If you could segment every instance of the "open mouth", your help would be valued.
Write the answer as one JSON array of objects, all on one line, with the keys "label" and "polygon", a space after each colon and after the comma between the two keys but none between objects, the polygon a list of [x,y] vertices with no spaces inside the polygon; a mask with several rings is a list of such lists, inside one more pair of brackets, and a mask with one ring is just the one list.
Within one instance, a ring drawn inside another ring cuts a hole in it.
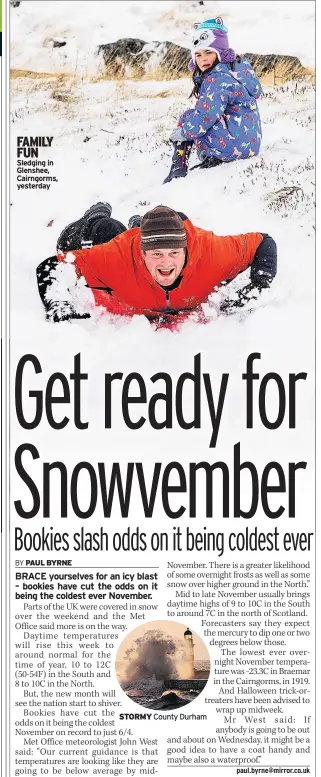
[{"label": "open mouth", "polygon": [[171,268],[167,270],[162,269],[158,268],[158,270],[157,270],[160,275],[165,278],[169,278],[174,271],[174,268]]}]

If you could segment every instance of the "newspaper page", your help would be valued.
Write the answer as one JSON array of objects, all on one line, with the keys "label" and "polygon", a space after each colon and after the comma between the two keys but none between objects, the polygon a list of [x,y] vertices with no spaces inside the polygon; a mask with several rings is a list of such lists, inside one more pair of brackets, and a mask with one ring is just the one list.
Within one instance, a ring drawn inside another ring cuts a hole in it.
[{"label": "newspaper page", "polygon": [[183,1],[7,0],[4,10],[3,122],[4,126],[3,172],[8,177],[4,205],[4,361],[8,377],[4,384],[3,704],[3,773],[9,777],[72,775],[131,777],[190,774],[241,775],[316,775],[315,762],[315,267],[314,174],[315,6],[313,2],[219,0]]}]

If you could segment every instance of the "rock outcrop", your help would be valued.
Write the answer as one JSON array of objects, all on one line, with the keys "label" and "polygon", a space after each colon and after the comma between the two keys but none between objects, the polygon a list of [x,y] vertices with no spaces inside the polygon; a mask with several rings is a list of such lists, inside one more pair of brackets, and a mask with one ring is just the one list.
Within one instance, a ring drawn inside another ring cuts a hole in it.
[{"label": "rock outcrop", "polygon": [[[100,68],[101,75],[107,78],[132,79],[150,78],[169,79],[177,79],[189,75],[188,66],[190,59],[190,50],[168,41],[160,42],[156,41],[147,43],[140,39],[124,38],[112,43],[100,45],[97,50],[97,57],[101,59]],[[258,77],[264,82],[272,84],[277,84],[294,79],[304,79],[311,75],[311,71],[304,67],[297,57],[273,54],[260,55],[251,53],[244,54],[250,61]]]},{"label": "rock outcrop", "polygon": [[264,78],[268,78],[270,82],[277,84],[290,80],[303,79],[311,75],[311,71],[305,68],[297,57],[286,55],[273,55],[275,54],[260,55],[249,53],[243,55],[249,59],[253,67],[258,78],[264,81]]},{"label": "rock outcrop", "polygon": [[140,78],[153,75],[167,79],[176,79],[188,75],[188,63],[190,59],[190,54],[189,50],[168,41],[147,43],[139,39],[124,38],[112,43],[100,45],[97,51],[97,55],[102,58],[103,72],[106,77],[120,78]]}]

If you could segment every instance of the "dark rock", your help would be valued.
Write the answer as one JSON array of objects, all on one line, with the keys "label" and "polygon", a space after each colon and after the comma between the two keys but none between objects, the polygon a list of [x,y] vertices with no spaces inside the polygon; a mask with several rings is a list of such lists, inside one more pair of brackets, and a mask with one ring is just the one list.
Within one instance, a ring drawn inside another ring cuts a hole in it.
[{"label": "dark rock", "polygon": [[53,40],[53,48],[58,48],[63,47],[68,43],[65,41]]},{"label": "dark rock", "polygon": [[97,55],[103,58],[105,72],[106,76],[122,78],[138,78],[155,75],[170,79],[178,78],[188,74],[188,63],[190,59],[190,51],[182,47],[167,41],[163,42],[153,42],[147,43],[142,40],[125,38],[119,40],[114,43],[103,44],[98,47]]},{"label": "dark rock", "polygon": [[275,84],[282,83],[286,81],[300,78],[304,78],[311,72],[304,67],[303,67],[300,61],[297,57],[286,55],[276,55],[274,54],[260,55],[249,53],[243,55],[249,59],[253,67],[258,78],[264,78],[264,76],[271,76]]},{"label": "dark rock", "polygon": [[[100,45],[95,53],[102,59],[105,77],[136,79],[144,77],[168,79],[174,79],[189,76],[188,65],[191,57],[190,50],[167,41],[161,42],[156,41],[147,43],[140,39],[125,38],[112,43]],[[248,53],[243,55],[249,59],[259,78],[268,77],[270,82],[278,84],[288,80],[306,78],[312,72],[303,67],[299,59],[292,56],[268,54],[262,55]]]},{"label": "dark rock", "polygon": [[152,702],[151,708],[156,710],[161,709],[167,710],[176,709],[179,707],[184,706],[189,703],[190,700],[183,698],[177,694],[173,691],[164,693],[161,698]]},{"label": "dark rock", "polygon": [[16,8],[20,6],[20,0],[10,0],[10,5],[14,8]]}]

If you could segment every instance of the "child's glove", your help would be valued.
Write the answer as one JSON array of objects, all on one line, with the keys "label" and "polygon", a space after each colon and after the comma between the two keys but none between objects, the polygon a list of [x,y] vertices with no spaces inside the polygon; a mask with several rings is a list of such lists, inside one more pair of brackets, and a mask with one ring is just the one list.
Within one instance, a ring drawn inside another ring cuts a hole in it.
[{"label": "child's glove", "polygon": [[176,127],[172,132],[169,138],[171,142],[176,143],[180,143],[186,140],[181,127]]}]

